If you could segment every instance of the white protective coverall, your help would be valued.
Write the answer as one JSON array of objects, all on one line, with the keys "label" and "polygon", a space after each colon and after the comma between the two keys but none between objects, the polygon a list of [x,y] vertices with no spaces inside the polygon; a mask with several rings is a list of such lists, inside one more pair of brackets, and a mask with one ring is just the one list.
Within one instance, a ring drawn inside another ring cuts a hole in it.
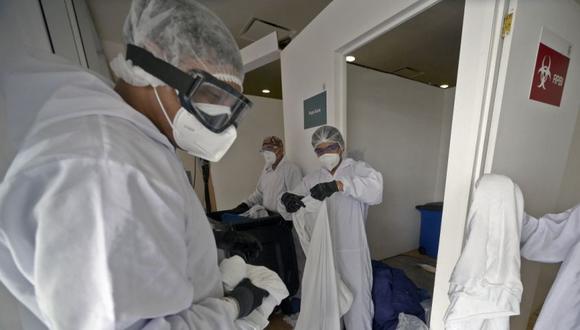
[{"label": "white protective coverall", "polygon": [[[259,178],[256,189],[245,202],[251,208],[260,205],[264,206],[267,210],[274,211],[278,211],[278,203],[283,193],[287,192],[296,187],[301,183],[303,177],[301,171],[298,166],[290,162],[284,157],[274,170],[271,166],[265,166]],[[295,229],[292,229],[292,232],[296,255],[299,278],[301,281],[305,263],[305,255],[300,246],[300,243]],[[283,212],[282,214],[287,221],[292,218]],[[295,296],[301,296],[301,287]]]},{"label": "white protective coverall", "polygon": [[[27,72],[18,79],[41,79],[61,85],[47,87],[52,91],[25,90],[35,96],[45,96],[44,102],[35,102],[40,108],[36,121],[0,185],[0,279],[18,300],[37,317],[37,329],[233,329],[237,311],[234,304],[224,299],[215,241],[203,210],[168,139],[144,116],[130,107],[106,84],[93,75],[83,71],[70,69],[57,72]],[[6,102],[22,108],[29,107],[22,91],[20,99]]]},{"label": "white protective coverall", "polygon": [[[382,174],[372,168],[366,163],[345,158],[340,164],[333,176],[327,169],[320,169],[306,176],[300,185],[291,192],[304,196],[310,194],[309,190],[318,183],[340,180],[343,184],[344,192],[338,192],[326,199],[328,207],[328,215],[332,240],[334,246],[336,265],[342,278],[353,294],[353,301],[351,309],[342,317],[347,330],[360,330],[371,329],[374,312],[372,300],[372,269],[365,227],[368,209],[368,205],[375,205],[382,202],[383,186]],[[285,214],[285,208],[280,201],[278,210]],[[309,308],[307,305],[300,308]]]},{"label": "white protective coverall", "polygon": [[276,211],[278,206],[278,202],[282,194],[298,186],[302,179],[302,174],[298,166],[288,161],[284,157],[274,170],[271,166],[266,166],[261,173],[256,189],[248,198],[245,202],[250,208],[256,205],[261,205],[271,211]]},{"label": "white protective coverall", "polygon": [[541,330],[546,329],[561,330],[580,329],[580,204],[571,209],[559,214],[549,214],[537,219],[527,215],[524,218],[522,234],[522,246],[521,253],[524,258],[534,261],[548,263],[562,263],[555,281],[546,299],[534,329]]}]

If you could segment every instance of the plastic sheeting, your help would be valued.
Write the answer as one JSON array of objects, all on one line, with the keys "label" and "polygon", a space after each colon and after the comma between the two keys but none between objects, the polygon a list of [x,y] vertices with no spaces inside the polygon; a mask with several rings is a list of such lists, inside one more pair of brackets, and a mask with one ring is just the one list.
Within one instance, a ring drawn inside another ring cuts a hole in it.
[{"label": "plastic sheeting", "polygon": [[320,202],[308,196],[302,200],[306,206],[294,214],[293,221],[302,246],[306,255],[306,262],[302,282],[302,300],[301,311],[295,329],[300,330],[318,329],[323,330],[335,330],[341,328],[341,318],[350,308],[353,298],[351,292],[342,280],[336,268],[335,263],[326,202]]},{"label": "plastic sheeting", "polygon": [[412,315],[417,317],[421,320],[425,320],[425,311],[421,304],[422,296],[421,291],[406,275],[402,270],[394,268],[377,261],[373,261],[373,287],[372,292],[375,311],[373,322],[373,330],[394,330],[398,323],[400,314]]}]

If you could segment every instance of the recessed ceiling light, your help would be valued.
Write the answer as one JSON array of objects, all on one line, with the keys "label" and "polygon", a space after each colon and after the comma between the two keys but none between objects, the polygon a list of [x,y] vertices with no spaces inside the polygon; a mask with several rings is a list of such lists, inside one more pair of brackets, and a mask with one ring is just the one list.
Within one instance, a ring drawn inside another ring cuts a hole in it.
[{"label": "recessed ceiling light", "polygon": [[438,87],[445,89],[449,87],[449,85],[447,84],[443,84]]},{"label": "recessed ceiling light", "polygon": [[268,89],[264,89],[263,88],[262,93],[267,94],[271,93],[272,92]]},{"label": "recessed ceiling light", "polygon": [[350,62],[354,62],[356,60],[355,56],[346,56],[346,61],[350,63]]}]

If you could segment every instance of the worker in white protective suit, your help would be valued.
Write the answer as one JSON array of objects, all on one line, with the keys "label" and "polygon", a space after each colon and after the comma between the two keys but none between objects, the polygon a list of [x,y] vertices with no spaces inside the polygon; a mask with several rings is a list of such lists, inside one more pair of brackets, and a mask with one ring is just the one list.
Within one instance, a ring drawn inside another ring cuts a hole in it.
[{"label": "worker in white protective suit", "polygon": [[571,209],[559,214],[548,214],[539,219],[526,215],[523,222],[521,255],[528,260],[547,263],[562,263],[555,281],[546,299],[534,328],[538,330],[549,329],[559,330],[580,329],[580,204]]},{"label": "worker in white protective suit", "polygon": [[[204,7],[192,1],[162,0],[137,0],[132,3],[124,28],[127,53],[113,60],[112,69],[120,79],[114,89],[91,73],[71,68],[54,73],[40,70],[19,77],[54,84],[38,107],[38,115],[0,185],[0,280],[33,316],[35,329],[235,329],[234,320],[247,315],[261,303],[267,292],[244,279],[230,292],[224,293],[217,258],[216,243],[202,206],[188,182],[182,166],[175,153],[175,147],[210,161],[218,161],[236,139],[236,125],[252,103],[241,94],[243,70],[239,51],[233,38],[223,23]],[[20,104],[10,103],[16,112],[28,106],[24,97]]]},{"label": "worker in white protective suit", "polygon": [[[322,168],[306,176],[300,185],[291,192],[282,195],[279,207],[281,212],[293,213],[305,206],[301,200],[304,196],[309,194],[315,199],[327,201],[332,243],[334,247],[337,268],[341,276],[353,295],[353,302],[351,308],[343,317],[343,322],[347,330],[360,330],[371,329],[374,312],[371,293],[372,287],[372,267],[365,228],[368,206],[382,203],[383,181],[381,173],[375,170],[365,163],[344,157],[345,144],[341,134],[337,128],[330,126],[322,126],[313,133],[312,140],[312,145],[317,156],[321,162]],[[308,308],[315,308],[315,306],[301,306],[301,309]]]},{"label": "worker in white protective suit", "polygon": [[245,201],[232,210],[235,213],[242,213],[247,211],[252,207],[256,205],[261,205],[269,211],[277,212],[278,202],[282,194],[296,187],[302,181],[302,174],[298,166],[286,159],[283,142],[277,135],[264,138],[260,152],[264,158],[265,166],[259,178],[256,189]]},{"label": "worker in white protective suit", "polygon": [[[299,185],[303,178],[302,173],[298,166],[286,159],[284,145],[282,139],[276,136],[270,136],[263,139],[260,151],[264,159],[265,166],[258,180],[256,189],[246,200],[230,211],[231,213],[241,214],[248,211],[252,208],[261,206],[270,212],[278,212],[278,202],[282,194],[289,191]],[[303,252],[295,229],[292,229],[292,233],[295,249],[299,280],[301,279],[305,264],[305,256]],[[300,297],[301,292],[297,291],[296,298]]]}]

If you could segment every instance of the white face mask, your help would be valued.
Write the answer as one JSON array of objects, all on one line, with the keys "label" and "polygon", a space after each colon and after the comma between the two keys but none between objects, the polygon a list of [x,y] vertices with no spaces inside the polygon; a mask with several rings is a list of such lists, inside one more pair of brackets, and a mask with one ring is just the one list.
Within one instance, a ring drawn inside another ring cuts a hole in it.
[{"label": "white face mask", "polygon": [[276,162],[277,158],[276,154],[274,152],[270,151],[263,151],[262,154],[264,158],[266,166],[270,166]]},{"label": "white face mask", "polygon": [[339,164],[340,160],[340,155],[338,154],[331,153],[329,154],[325,154],[319,157],[319,161],[320,161],[323,167],[329,171],[331,171]]},{"label": "white face mask", "polygon": [[[173,130],[173,136],[178,147],[192,155],[213,162],[217,162],[224,156],[235,140],[237,136],[237,132],[234,126],[227,128],[224,132],[217,134],[208,129],[183,107],[179,109],[172,123],[169,118],[155,88],[154,89],[155,94],[161,108]],[[210,104],[201,104],[196,104],[196,106],[207,113],[217,114],[219,112],[229,111],[229,107]]]}]

